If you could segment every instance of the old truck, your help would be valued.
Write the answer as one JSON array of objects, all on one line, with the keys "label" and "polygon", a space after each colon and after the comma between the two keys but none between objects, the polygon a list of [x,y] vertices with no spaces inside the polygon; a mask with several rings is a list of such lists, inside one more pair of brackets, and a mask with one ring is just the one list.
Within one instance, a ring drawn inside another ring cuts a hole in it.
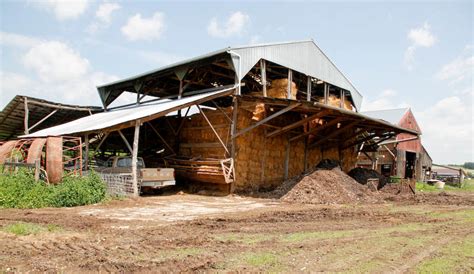
[{"label": "old truck", "polygon": [[[173,168],[146,168],[142,157],[138,157],[137,166],[138,172],[139,186],[143,192],[149,189],[156,189],[174,185],[176,184],[174,170]],[[95,169],[98,173],[121,174],[126,174],[132,172],[132,158],[129,156],[113,156],[108,159],[104,164],[104,165]]]}]

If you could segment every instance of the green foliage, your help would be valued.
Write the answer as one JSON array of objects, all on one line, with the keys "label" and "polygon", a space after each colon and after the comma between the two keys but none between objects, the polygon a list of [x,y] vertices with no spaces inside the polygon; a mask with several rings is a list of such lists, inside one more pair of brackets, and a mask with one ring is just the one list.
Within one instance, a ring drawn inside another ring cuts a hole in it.
[{"label": "green foliage", "polygon": [[474,169],[474,162],[465,162],[463,166],[464,168],[469,169]]},{"label": "green foliage", "polygon": [[64,178],[61,184],[55,185],[49,185],[42,181],[35,182],[33,175],[29,170],[20,170],[15,174],[0,176],[0,208],[30,208],[53,207],[69,207],[96,203],[102,201],[106,195],[106,187],[99,176],[93,172],[88,176],[80,177],[71,176]]},{"label": "green foliage", "polygon": [[46,226],[39,225],[37,224],[31,223],[17,222],[19,223],[10,224],[2,228],[3,231],[17,235],[22,236],[33,234],[37,234],[43,232],[53,232],[61,230],[61,227],[57,226],[58,225],[49,224]]}]

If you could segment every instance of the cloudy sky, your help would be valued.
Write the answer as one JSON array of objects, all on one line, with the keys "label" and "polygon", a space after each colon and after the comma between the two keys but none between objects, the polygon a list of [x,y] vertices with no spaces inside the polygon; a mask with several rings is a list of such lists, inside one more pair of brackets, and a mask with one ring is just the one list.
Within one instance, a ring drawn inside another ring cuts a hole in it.
[{"label": "cloudy sky", "polygon": [[308,39],[313,39],[349,78],[364,96],[363,111],[410,106],[423,131],[422,140],[436,163],[460,163],[474,160],[473,75],[473,1],[427,1],[390,3],[339,1],[333,2],[235,2],[131,1],[77,0],[71,1],[49,0],[40,1],[2,0],[0,4],[0,109],[15,95],[23,94],[66,103],[101,105],[94,86],[147,71],[186,58],[233,45]]}]

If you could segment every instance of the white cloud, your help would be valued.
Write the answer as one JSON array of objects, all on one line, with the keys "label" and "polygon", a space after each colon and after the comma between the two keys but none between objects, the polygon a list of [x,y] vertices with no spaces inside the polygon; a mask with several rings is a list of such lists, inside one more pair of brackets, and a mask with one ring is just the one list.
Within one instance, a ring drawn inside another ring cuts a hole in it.
[{"label": "white cloud", "polygon": [[414,114],[422,128],[422,140],[428,151],[436,163],[446,164],[451,163],[461,163],[474,160],[474,147],[473,140],[474,128],[472,96],[472,90],[471,95],[466,97],[451,96],[441,99],[435,104],[421,111],[414,110]]},{"label": "white cloud", "polygon": [[215,17],[211,19],[207,29],[209,35],[213,37],[224,38],[229,37],[235,35],[240,35],[244,30],[250,22],[250,17],[246,14],[238,11],[233,13],[232,13],[225,23],[224,23],[222,27]]},{"label": "white cloud", "polygon": [[0,31],[0,45],[10,46],[22,48],[28,48],[37,44],[41,42],[41,40],[36,38],[26,36],[18,34],[5,32]]},{"label": "white cloud", "polygon": [[22,61],[25,67],[31,69],[36,72],[42,81],[47,82],[54,82],[65,81],[78,78],[83,76],[89,71],[89,61],[81,57],[79,53],[70,48],[64,43],[56,41],[49,41],[40,43],[34,46],[23,56]]},{"label": "white cloud", "polygon": [[437,42],[437,38],[431,33],[431,26],[426,22],[420,27],[412,29],[408,32],[407,37],[411,42],[411,45],[406,49],[404,58],[404,62],[408,70],[412,70],[414,68],[415,58],[415,53],[418,48],[429,48],[433,46]]},{"label": "white cloud", "polygon": [[392,97],[397,96],[398,92],[392,89],[385,89],[373,100],[369,100],[365,99],[362,103],[362,106],[361,111],[368,111],[399,108],[405,107],[409,107],[410,106],[406,103],[404,102],[396,104]]},{"label": "white cloud", "polygon": [[89,60],[81,56],[80,53],[60,41],[41,41],[33,37],[24,36],[21,41],[40,41],[36,44],[32,44],[28,49],[28,43],[23,43],[21,63],[24,67],[34,72],[27,75],[20,74],[7,71],[0,71],[0,106],[2,107],[17,94],[29,95],[53,101],[83,105],[100,105],[100,99],[97,91],[96,86],[118,80],[119,77],[94,70],[90,64]]},{"label": "white cloud", "polygon": [[57,19],[62,20],[73,19],[77,18],[85,12],[89,3],[89,0],[45,0],[41,1],[31,1],[35,4],[51,12],[53,12]]},{"label": "white cloud", "polygon": [[467,56],[459,57],[447,64],[443,66],[441,70],[435,75],[439,80],[448,81],[452,84],[458,83],[464,80],[472,78],[474,67],[474,56]]},{"label": "white cloud", "polygon": [[101,4],[100,4],[97,10],[95,15],[96,19],[96,21],[92,23],[88,26],[87,31],[90,33],[94,33],[98,31],[100,29],[107,28],[110,24],[112,20],[112,15],[115,11],[120,9],[121,7],[120,5],[116,3],[106,2]]},{"label": "white cloud", "polygon": [[149,18],[142,18],[141,14],[136,14],[128,19],[127,24],[121,28],[122,33],[126,36],[128,40],[133,41],[142,40],[146,40],[150,41],[159,39],[164,31],[165,25],[164,18],[164,14],[160,12],[155,12],[153,16]]}]

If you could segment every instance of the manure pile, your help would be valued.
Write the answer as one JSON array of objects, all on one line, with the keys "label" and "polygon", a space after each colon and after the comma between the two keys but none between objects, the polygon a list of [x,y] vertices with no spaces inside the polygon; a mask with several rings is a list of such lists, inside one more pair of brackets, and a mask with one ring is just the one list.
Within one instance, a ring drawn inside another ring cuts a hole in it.
[{"label": "manure pile", "polygon": [[291,180],[286,181],[280,186],[272,192],[272,196],[279,198],[284,201],[311,204],[342,204],[358,202],[375,202],[378,200],[367,187],[360,184],[342,171],[337,167],[329,170],[325,169],[318,169],[306,176]]}]

